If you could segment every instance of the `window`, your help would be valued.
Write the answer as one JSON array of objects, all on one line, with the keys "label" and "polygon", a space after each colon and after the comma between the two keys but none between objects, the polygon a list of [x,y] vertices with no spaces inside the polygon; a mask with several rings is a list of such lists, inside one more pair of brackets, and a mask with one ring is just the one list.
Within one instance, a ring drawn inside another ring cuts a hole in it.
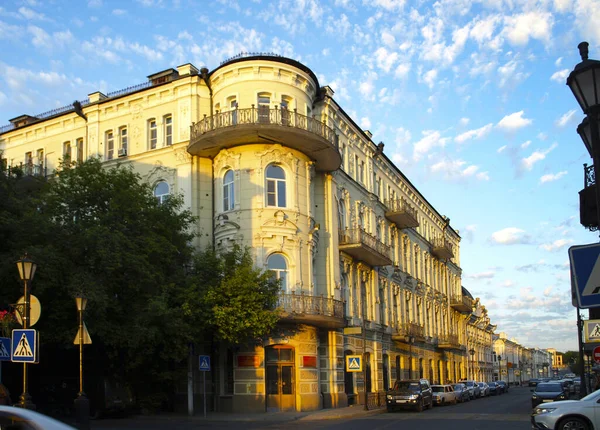
[{"label": "window", "polygon": [[45,162],[44,153],[44,149],[38,149],[36,154],[37,160],[37,164],[38,174],[44,174],[44,166]]},{"label": "window", "polygon": [[172,144],[172,115],[168,115],[164,117],[163,125],[164,123],[164,133],[165,145],[167,146],[171,146]]},{"label": "window", "polygon": [[289,125],[290,123],[290,113],[289,111],[292,100],[290,97],[286,96],[282,96],[280,104],[281,110],[281,120],[283,125]]},{"label": "window", "polygon": [[77,156],[77,161],[79,164],[83,163],[84,156],[83,145],[83,138],[79,138],[76,140]]},{"label": "window", "polygon": [[364,161],[360,161],[359,166],[359,181],[363,184],[365,183],[365,179],[364,175],[365,169],[365,165]]},{"label": "window", "polygon": [[257,98],[258,116],[258,123],[268,123],[269,121],[270,97],[270,93],[259,93]]},{"label": "window", "polygon": [[156,149],[157,145],[157,124],[155,119],[150,119],[148,122],[148,133],[149,145],[150,149]]},{"label": "window", "polygon": [[24,173],[28,175],[32,175],[33,173],[33,159],[32,152],[27,152],[25,155]]},{"label": "window", "polygon": [[271,272],[274,279],[280,280],[281,291],[287,291],[288,289],[287,263],[286,260],[282,254],[273,254],[268,257],[267,264],[268,270]]},{"label": "window", "polygon": [[283,169],[276,165],[271,165],[266,169],[267,183],[267,206],[282,207],[286,207],[286,186],[285,173]]},{"label": "window", "polygon": [[67,162],[69,162],[71,157],[71,145],[69,141],[63,143],[63,160]]},{"label": "window", "polygon": [[223,178],[223,211],[229,211],[234,209],[234,203],[235,205],[234,196],[234,175],[232,170],[228,170],[225,174]]},{"label": "window", "polygon": [[105,138],[106,142],[107,160],[112,160],[114,157],[114,139],[113,132],[111,131],[107,131],[106,134]]},{"label": "window", "polygon": [[155,196],[161,205],[163,203],[168,199],[169,195],[169,186],[165,181],[161,181],[159,182],[158,182],[154,189],[154,196]]},{"label": "window", "polygon": [[235,96],[232,96],[228,98],[228,104],[231,111],[231,124],[233,125],[237,124],[237,117],[238,111],[237,113],[238,105],[237,100]]},{"label": "window", "polygon": [[119,148],[121,151],[119,155],[127,155],[127,128],[122,126],[119,130]]}]

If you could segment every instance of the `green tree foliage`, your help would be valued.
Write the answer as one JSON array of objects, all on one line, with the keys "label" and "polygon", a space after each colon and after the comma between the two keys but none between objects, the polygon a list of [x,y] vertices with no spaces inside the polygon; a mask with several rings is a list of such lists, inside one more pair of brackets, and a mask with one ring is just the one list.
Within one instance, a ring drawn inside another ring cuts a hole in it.
[{"label": "green tree foliage", "polygon": [[215,340],[236,344],[258,340],[270,333],[280,319],[276,309],[280,285],[268,272],[262,271],[254,267],[250,250],[236,245],[230,249],[218,254],[211,248],[199,253],[195,258],[189,299],[186,303],[186,307],[203,309],[198,315],[209,317],[202,322],[198,321],[198,326],[202,326],[205,332],[211,333]]}]

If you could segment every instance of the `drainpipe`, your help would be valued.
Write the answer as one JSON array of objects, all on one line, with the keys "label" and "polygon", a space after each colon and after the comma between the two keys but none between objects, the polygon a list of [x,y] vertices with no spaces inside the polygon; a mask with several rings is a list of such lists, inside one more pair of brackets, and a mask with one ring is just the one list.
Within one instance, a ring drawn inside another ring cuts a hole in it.
[{"label": "drainpipe", "polygon": [[82,107],[80,102],[76,100],[76,101],[73,102],[74,112],[83,119],[85,120],[86,126],[86,132],[85,145],[86,149],[85,153],[87,157],[87,155],[89,151],[89,145],[88,140],[89,142],[88,129],[88,120],[87,116],[83,113]]}]

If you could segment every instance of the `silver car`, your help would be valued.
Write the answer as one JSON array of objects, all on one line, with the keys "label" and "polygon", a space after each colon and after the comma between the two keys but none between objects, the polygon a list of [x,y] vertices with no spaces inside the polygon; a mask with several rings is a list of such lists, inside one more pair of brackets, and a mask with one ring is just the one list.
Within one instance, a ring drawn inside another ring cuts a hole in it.
[{"label": "silver car", "polygon": [[600,389],[579,400],[567,400],[539,405],[533,409],[531,417],[532,429],[556,430],[583,430],[600,429]]}]

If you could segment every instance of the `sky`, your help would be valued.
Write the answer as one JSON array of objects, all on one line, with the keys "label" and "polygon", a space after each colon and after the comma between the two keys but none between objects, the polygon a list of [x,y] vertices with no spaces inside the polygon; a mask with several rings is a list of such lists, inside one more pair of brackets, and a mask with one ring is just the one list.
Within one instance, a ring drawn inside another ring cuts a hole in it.
[{"label": "sky", "polygon": [[575,129],[584,116],[565,82],[571,70],[581,61],[576,46],[582,41],[589,42],[590,58],[600,59],[600,1],[596,0],[333,0],[329,1],[307,0],[151,0],[111,1],[5,0],[0,3],[0,127],[21,114],[36,115],[84,99],[93,91],[110,92],[145,82],[148,75],[187,63],[212,70],[225,60],[242,52],[269,52],[295,59],[312,69],[321,84],[332,87],[336,101],[365,130],[370,130],[374,143],[384,142],[386,154],[440,213],[447,216],[462,238],[460,253],[463,286],[482,301],[495,328],[526,347],[555,348],[559,351],[577,350],[576,311],[571,302],[568,247],[598,242],[598,234],[585,230],[579,223],[579,192],[584,185],[583,163],[593,164]]}]

